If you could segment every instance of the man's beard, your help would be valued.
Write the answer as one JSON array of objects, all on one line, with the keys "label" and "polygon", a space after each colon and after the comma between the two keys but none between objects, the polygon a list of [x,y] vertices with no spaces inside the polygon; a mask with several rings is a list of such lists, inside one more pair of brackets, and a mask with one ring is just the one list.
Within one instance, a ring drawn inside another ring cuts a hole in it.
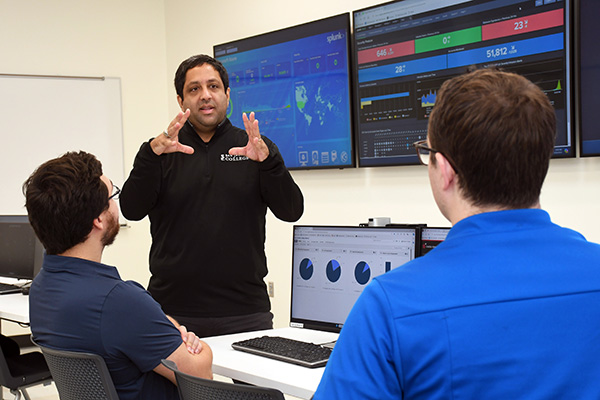
[{"label": "man's beard", "polygon": [[117,219],[113,215],[109,213],[109,217],[108,221],[109,225],[108,229],[105,232],[102,238],[102,246],[110,246],[114,241],[120,229],[120,226]]}]

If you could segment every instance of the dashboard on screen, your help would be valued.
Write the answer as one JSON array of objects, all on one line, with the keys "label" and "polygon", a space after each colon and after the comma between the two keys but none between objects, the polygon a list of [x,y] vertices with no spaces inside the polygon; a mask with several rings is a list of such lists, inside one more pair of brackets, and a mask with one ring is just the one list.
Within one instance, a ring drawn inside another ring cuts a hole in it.
[{"label": "dashboard on screen", "polygon": [[577,31],[578,35],[579,52],[577,57],[579,78],[578,85],[579,90],[580,144],[580,155],[585,156],[600,156],[600,120],[597,114],[600,109],[600,54],[597,40],[600,34],[600,25],[597,20],[600,15],[600,2],[595,1],[579,0],[578,5],[578,27]]},{"label": "dashboard on screen", "polygon": [[547,95],[555,109],[557,118],[557,132],[554,157],[575,157],[572,128],[569,29],[570,0],[402,0],[353,11],[356,109],[356,135],[359,166],[419,164],[412,143],[426,138],[428,117],[435,103],[437,90],[445,80],[474,68],[493,66],[523,75],[539,86]]},{"label": "dashboard on screen", "polygon": [[291,304],[291,326],[339,332],[354,304],[366,286],[376,277],[400,267],[416,257],[418,248],[417,227],[400,226],[395,227],[327,226],[315,226],[295,225],[293,229],[293,238]]},{"label": "dashboard on screen", "polygon": [[262,134],[273,140],[278,147],[288,169],[338,168],[355,166],[352,131],[352,97],[350,91],[350,14],[347,13],[264,34],[214,46],[214,55],[226,68],[229,74],[231,91],[228,117],[235,126],[243,127],[242,114],[254,111]]}]

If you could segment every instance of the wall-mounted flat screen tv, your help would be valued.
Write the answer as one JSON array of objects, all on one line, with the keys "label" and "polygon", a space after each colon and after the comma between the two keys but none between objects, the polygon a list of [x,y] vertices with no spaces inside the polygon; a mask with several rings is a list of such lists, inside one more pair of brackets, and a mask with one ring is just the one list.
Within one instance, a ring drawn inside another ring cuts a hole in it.
[{"label": "wall-mounted flat screen tv", "polygon": [[546,93],[556,110],[557,130],[554,157],[575,157],[572,128],[570,18],[571,0],[552,1],[544,0],[401,0],[353,11],[353,30],[356,95],[356,135],[359,166],[418,164],[412,143],[426,138],[428,116],[435,104],[437,91],[443,82],[470,69],[492,66],[523,75],[538,85]]},{"label": "wall-mounted flat screen tv", "polygon": [[350,17],[348,13],[214,46],[214,56],[224,64],[229,74],[231,91],[228,117],[235,126],[243,127],[242,114],[254,111],[262,134],[273,140],[278,147],[289,169],[343,168],[355,166],[352,129],[351,63],[349,59],[350,51]]},{"label": "wall-mounted flat screen tv", "polygon": [[597,114],[600,109],[600,54],[597,41],[600,34],[600,25],[597,20],[600,15],[600,1],[578,0],[576,16],[577,17],[578,53],[577,59],[578,65],[579,112],[580,124],[580,156],[600,156],[600,119]]}]

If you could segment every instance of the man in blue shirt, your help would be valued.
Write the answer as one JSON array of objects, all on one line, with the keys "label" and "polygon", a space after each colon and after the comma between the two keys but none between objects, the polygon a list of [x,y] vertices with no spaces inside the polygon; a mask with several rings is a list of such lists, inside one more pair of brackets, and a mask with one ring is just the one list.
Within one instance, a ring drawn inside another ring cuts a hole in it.
[{"label": "man in blue shirt", "polygon": [[353,399],[540,399],[557,398],[600,399],[600,306],[600,246],[589,242],[580,234],[552,223],[548,214],[540,208],[539,196],[553,150],[555,134],[555,114],[550,102],[539,88],[521,76],[495,70],[479,70],[446,81],[438,92],[436,104],[430,116],[427,141],[415,143],[422,162],[427,165],[432,192],[440,211],[453,225],[445,241],[427,254],[375,279],[363,292],[347,319],[314,398],[318,400]]},{"label": "man in blue shirt", "polygon": [[211,378],[212,352],[208,346],[174,320],[165,315],[160,306],[139,284],[121,279],[116,268],[101,263],[103,249],[113,242],[119,230],[117,199],[120,190],[102,173],[101,163],[91,154],[81,152],[67,154],[42,164],[26,181],[23,188],[30,222],[46,251],[42,269],[32,284],[29,301],[31,328],[35,341],[47,347],[100,354],[105,360],[120,399],[179,399],[174,374],[161,364],[161,359],[174,360],[179,369],[200,377]]}]

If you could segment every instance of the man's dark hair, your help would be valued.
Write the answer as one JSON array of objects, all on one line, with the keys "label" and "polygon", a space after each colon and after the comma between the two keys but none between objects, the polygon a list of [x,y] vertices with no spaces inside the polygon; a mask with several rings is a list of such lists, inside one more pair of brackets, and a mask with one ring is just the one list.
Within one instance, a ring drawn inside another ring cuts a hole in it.
[{"label": "man's dark hair", "polygon": [[99,178],[103,175],[101,163],[91,154],[82,152],[69,152],[58,158],[50,160],[39,166],[23,185],[29,220],[37,236],[45,248],[47,254],[52,255],[60,254],[80,243],[84,242],[92,229],[94,220],[105,210],[109,207],[108,189],[105,183]]},{"label": "man's dark hair", "polygon": [[546,95],[534,84],[522,76],[493,69],[481,69],[451,79],[445,82],[437,93],[436,103],[430,116],[428,128],[428,136],[431,147],[441,152],[453,162],[457,169],[459,186],[465,197],[477,206],[491,205],[514,209],[531,207],[537,203],[553,151],[556,132],[555,112]]},{"label": "man's dark hair", "polygon": [[176,72],[174,82],[177,95],[183,100],[184,99],[184,95],[183,91],[185,83],[187,71],[198,66],[209,64],[218,72],[223,83],[225,92],[229,87],[229,80],[227,71],[221,62],[208,55],[201,54],[190,57],[182,62],[179,66]]}]

